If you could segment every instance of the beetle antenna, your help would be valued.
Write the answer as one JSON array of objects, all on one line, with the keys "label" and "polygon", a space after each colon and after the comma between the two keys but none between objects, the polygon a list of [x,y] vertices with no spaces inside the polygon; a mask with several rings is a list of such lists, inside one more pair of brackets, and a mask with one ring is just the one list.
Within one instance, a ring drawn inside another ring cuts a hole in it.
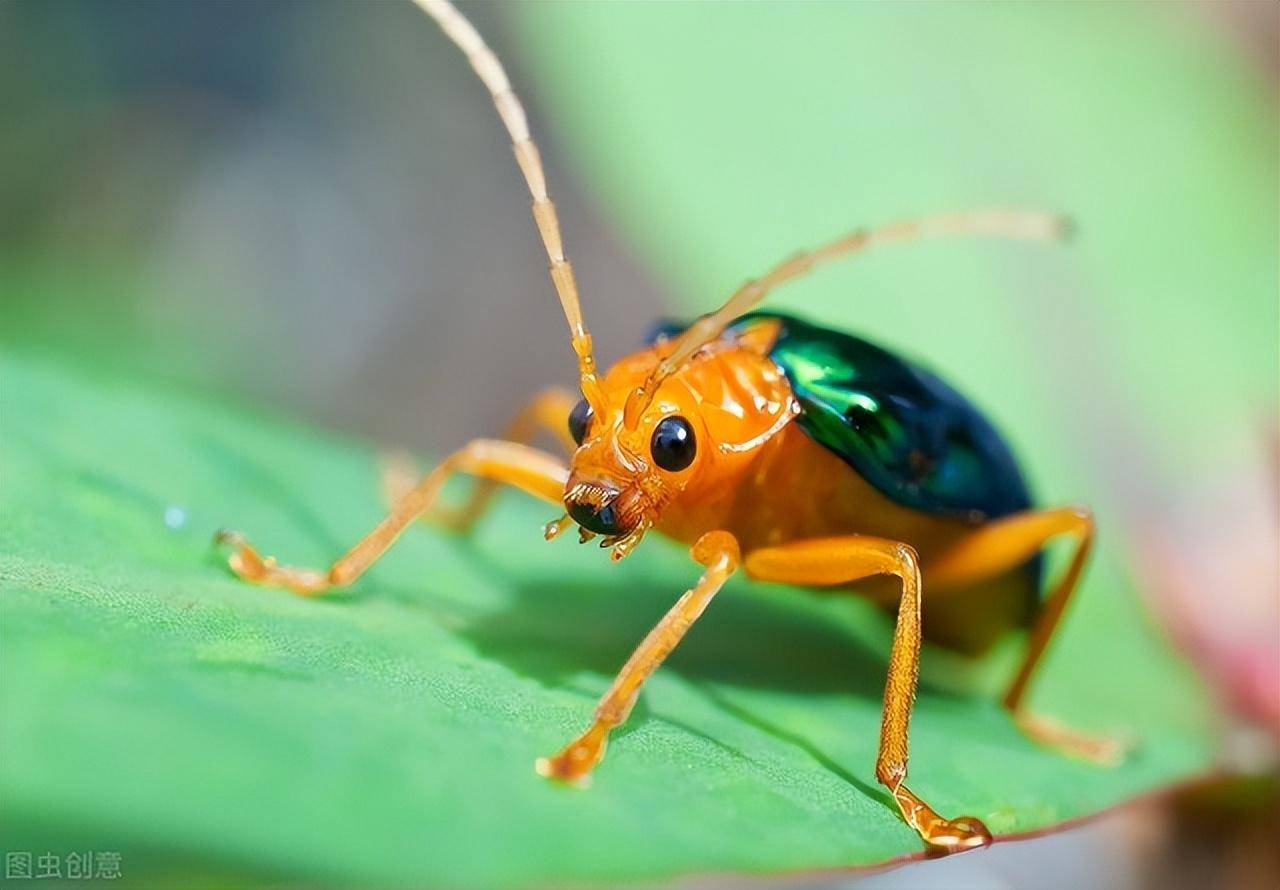
[{"label": "beetle antenna", "polygon": [[602,415],[606,407],[604,392],[598,380],[591,337],[583,319],[576,280],[571,265],[564,254],[560,226],[554,204],[549,197],[539,150],[530,135],[524,108],[512,88],[502,64],[469,21],[448,0],[413,0],[463,52],[471,66],[488,90],[498,113],[509,134],[517,162],[523,174],[533,200],[532,212],[549,260],[549,272],[569,327],[573,349],[577,357],[581,390],[598,415]]},{"label": "beetle antenna", "polygon": [[624,424],[633,429],[662,381],[680,368],[700,348],[718,337],[732,322],[762,301],[772,290],[785,283],[804,276],[818,266],[834,260],[854,256],[875,247],[933,237],[984,236],[1046,241],[1061,240],[1069,234],[1069,223],[1064,217],[1044,212],[1007,209],[989,209],[976,211],[932,215],[868,229],[859,229],[815,249],[798,253],[775,266],[759,278],[746,282],[718,309],[701,317],[673,339],[670,352],[663,358],[641,387],[631,393],[625,408]]}]

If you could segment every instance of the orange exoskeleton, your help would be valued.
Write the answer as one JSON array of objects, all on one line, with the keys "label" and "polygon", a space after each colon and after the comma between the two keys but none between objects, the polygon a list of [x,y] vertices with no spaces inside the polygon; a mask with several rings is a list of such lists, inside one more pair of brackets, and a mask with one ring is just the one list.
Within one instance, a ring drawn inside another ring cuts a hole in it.
[{"label": "orange exoskeleton", "polygon": [[[940,816],[906,786],[908,729],[923,637],[965,653],[981,652],[1008,629],[1030,627],[1028,650],[1003,700],[1021,729],[1038,740],[1098,761],[1115,759],[1115,745],[1082,736],[1024,710],[1025,690],[1079,578],[1094,534],[1091,514],[1083,508],[1034,509],[1013,457],[995,430],[967,400],[932,374],[869,343],[783,315],[751,311],[772,289],[822,264],[882,245],[933,236],[980,235],[1051,241],[1063,233],[1059,218],[1036,212],[1006,210],[945,214],[853,233],[789,259],[737,290],[722,307],[686,325],[671,325],[605,372],[598,369],[536,145],[502,66],[471,25],[446,0],[415,0],[462,50],[492,96],[533,199],[533,211],[577,359],[579,396],[558,390],[543,392],[513,423],[505,440],[475,440],[455,452],[398,496],[388,516],[326,571],[296,569],[265,559],[238,533],[223,533],[233,571],[246,580],[310,595],[352,583],[420,516],[460,529],[475,521],[498,483],[509,485],[563,508],[565,514],[545,527],[548,540],[576,524],[583,542],[598,536],[615,561],[631,553],[650,530],[686,544],[705,570],[633,653],[601,700],[588,730],[536,767],[545,776],[580,784],[602,758],[609,732],[627,718],[645,681],[669,654],[730,576],[741,569],[748,577],[868,595],[897,615],[886,684],[876,776],[892,793],[903,818],[931,848],[946,852],[986,844],[991,837],[979,818]],[[1059,536],[1074,540],[1074,552],[1061,577],[1041,590],[1039,553]],[[461,471],[479,479],[468,501],[452,509],[436,500],[446,478]],[[572,452],[568,462],[525,444],[541,429],[557,435]]]}]

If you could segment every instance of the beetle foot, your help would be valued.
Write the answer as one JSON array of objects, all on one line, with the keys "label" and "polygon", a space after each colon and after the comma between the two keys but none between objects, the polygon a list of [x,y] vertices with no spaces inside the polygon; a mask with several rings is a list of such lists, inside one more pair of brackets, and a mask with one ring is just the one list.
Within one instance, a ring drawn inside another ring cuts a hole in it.
[{"label": "beetle foot", "polygon": [[536,761],[535,768],[539,775],[578,787],[586,787],[589,783],[590,773],[603,757],[607,741],[607,728],[597,722],[589,729],[555,755],[548,758],[540,758]]},{"label": "beetle foot", "polygon": [[245,581],[259,585],[283,588],[300,595],[308,596],[323,592],[332,586],[332,580],[327,574],[311,570],[280,566],[274,557],[262,557],[241,532],[225,529],[216,532],[214,544],[233,548],[227,560],[228,566],[236,576]]},{"label": "beetle foot", "polygon": [[1050,718],[1018,712],[1014,717],[1015,723],[1021,732],[1032,741],[1053,749],[1069,757],[1103,767],[1114,767],[1119,765],[1133,745],[1129,740],[1089,735],[1076,731]]},{"label": "beetle foot", "polygon": [[930,855],[940,856],[986,846],[992,843],[992,835],[981,820],[971,816],[962,816],[951,819],[943,818],[902,783],[893,790],[894,798],[905,821],[914,829],[928,846]]},{"label": "beetle foot", "polygon": [[963,816],[953,819],[945,819],[938,822],[924,839],[933,855],[944,855],[965,850],[989,846],[992,842],[992,836],[982,821],[974,817]]}]

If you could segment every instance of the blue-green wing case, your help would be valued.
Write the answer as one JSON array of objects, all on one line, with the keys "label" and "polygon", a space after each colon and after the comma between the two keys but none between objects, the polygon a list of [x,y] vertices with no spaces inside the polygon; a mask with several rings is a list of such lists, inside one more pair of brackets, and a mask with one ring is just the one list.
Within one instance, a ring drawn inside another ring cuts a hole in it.
[{"label": "blue-green wing case", "polygon": [[[765,321],[779,321],[781,330],[770,355],[784,371],[803,410],[796,423],[817,442],[835,453],[885,496],[902,505],[925,512],[948,514],[977,522],[1025,510],[1032,505],[1027,487],[1007,445],[986,418],[965,398],[933,374],[859,338],[819,327],[790,316],[772,313],[753,313],[736,322],[727,335]],[[685,326],[664,322],[655,327],[650,337],[670,336]]]}]

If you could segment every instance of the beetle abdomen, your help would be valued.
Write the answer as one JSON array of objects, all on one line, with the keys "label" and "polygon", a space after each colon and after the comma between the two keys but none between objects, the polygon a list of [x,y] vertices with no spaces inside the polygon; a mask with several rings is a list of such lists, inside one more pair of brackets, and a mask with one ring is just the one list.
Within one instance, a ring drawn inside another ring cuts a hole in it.
[{"label": "beetle abdomen", "polygon": [[[750,478],[750,490],[733,502],[750,505],[741,515],[699,515],[673,529],[678,538],[691,541],[708,528],[729,528],[746,548],[814,538],[860,533],[912,544],[921,557],[927,593],[930,563],[975,526],[1031,508],[1031,496],[1010,450],[991,423],[967,399],[935,375],[864,340],[773,312],[746,315],[725,331],[724,338],[773,359],[802,410]],[[1037,555],[1022,566],[930,605],[931,619],[925,625],[927,638],[962,652],[980,653],[1007,627],[1026,624],[1036,614],[1041,588],[1041,560]],[[855,584],[856,591],[887,603],[896,602],[893,581]],[[664,321],[653,328],[651,342],[677,335],[686,325]],[[979,600],[983,622],[968,620]]]},{"label": "beetle abdomen", "polygon": [[[967,399],[932,373],[856,336],[825,329],[785,314],[762,312],[746,315],[725,332],[726,337],[740,336],[755,325],[774,324],[778,332],[768,355],[782,368],[802,409],[796,423],[814,440],[838,456],[886,497],[903,506],[933,514],[943,514],[977,523],[1028,509],[1032,504],[1028,489],[1010,450],[995,428]],[[652,329],[650,340],[675,334],[685,326],[665,320]]]},{"label": "beetle abdomen", "polygon": [[770,356],[782,367],[803,410],[796,423],[811,437],[843,459],[885,496],[904,506],[932,513],[945,513],[977,523],[1027,509],[1032,505],[1028,489],[1008,446],[992,425],[966,398],[933,374],[858,337],[821,328],[789,316],[761,313],[743,318],[741,326],[768,320],[781,324]]}]

